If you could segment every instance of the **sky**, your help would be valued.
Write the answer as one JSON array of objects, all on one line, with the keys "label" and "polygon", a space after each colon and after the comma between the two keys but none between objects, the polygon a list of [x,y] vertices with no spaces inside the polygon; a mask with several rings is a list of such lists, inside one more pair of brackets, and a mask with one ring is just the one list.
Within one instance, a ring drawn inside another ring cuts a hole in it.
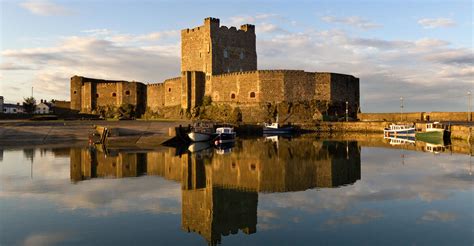
[{"label": "sky", "polygon": [[205,17],[215,17],[221,19],[221,25],[238,26],[248,23],[256,25],[258,69],[301,69],[312,72],[334,72],[354,75],[360,79],[361,112],[399,112],[401,96],[405,111],[468,111],[468,91],[474,92],[473,9],[472,1],[427,1],[378,1],[374,0],[350,1],[278,1],[180,1],[84,0],[80,1],[40,0],[11,1],[0,0],[0,94],[9,103],[21,102],[33,92],[35,99],[46,99],[69,100],[69,87],[70,77],[77,75],[104,79],[138,81],[146,83],[158,83],[167,78],[180,76],[180,30],[201,25]]}]

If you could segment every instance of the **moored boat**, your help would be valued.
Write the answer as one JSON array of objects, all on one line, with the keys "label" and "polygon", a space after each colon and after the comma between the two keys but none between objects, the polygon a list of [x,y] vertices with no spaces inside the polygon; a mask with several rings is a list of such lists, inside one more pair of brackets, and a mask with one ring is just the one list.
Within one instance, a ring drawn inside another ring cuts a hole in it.
[{"label": "moored boat", "polygon": [[265,123],[263,129],[263,133],[267,135],[282,134],[289,134],[294,133],[295,129],[292,125],[280,125],[280,124],[276,122],[274,123]]},{"label": "moored boat", "polygon": [[202,142],[211,140],[214,135],[214,127],[212,123],[208,122],[196,122],[191,129],[192,130],[188,134],[189,139],[193,142]]},{"label": "moored boat", "polygon": [[423,131],[417,132],[416,133],[416,139],[427,143],[436,144],[444,144],[445,140],[449,140],[449,134],[448,127],[445,125],[439,122],[433,122],[431,123],[426,123],[425,127],[424,127]]},{"label": "moored boat", "polygon": [[389,127],[385,128],[384,129],[384,135],[387,136],[414,136],[415,134],[415,127],[412,125],[404,124],[406,125],[398,124],[391,124]]},{"label": "moored boat", "polygon": [[235,141],[236,133],[235,133],[233,128],[231,127],[220,127],[216,129],[216,135],[214,139],[214,144],[217,145],[225,144],[227,143],[231,143]]}]

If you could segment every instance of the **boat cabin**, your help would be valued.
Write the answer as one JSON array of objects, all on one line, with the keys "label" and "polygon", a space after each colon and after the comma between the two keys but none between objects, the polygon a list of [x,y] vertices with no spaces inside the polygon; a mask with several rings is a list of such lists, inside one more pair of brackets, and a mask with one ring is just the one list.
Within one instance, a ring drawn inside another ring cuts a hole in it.
[{"label": "boat cabin", "polygon": [[443,124],[439,122],[435,122],[431,123],[427,123],[426,126],[426,132],[437,131],[442,131],[446,130],[446,126]]},{"label": "boat cabin", "polygon": [[233,134],[234,132],[232,127],[220,127],[216,129],[216,133],[219,134]]}]

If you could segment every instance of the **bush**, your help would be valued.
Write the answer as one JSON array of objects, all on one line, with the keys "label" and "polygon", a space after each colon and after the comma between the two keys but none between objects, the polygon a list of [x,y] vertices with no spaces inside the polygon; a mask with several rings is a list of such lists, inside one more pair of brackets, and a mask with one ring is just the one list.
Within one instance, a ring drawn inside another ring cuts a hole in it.
[{"label": "bush", "polygon": [[202,102],[202,106],[210,106],[212,104],[212,100],[211,96],[206,95],[205,97],[204,95]]}]

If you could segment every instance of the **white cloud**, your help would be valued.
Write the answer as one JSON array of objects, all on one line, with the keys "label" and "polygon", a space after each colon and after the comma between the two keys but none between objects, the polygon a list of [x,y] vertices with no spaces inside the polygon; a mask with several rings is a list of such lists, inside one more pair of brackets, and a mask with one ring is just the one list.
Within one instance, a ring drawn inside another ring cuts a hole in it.
[{"label": "white cloud", "polygon": [[342,17],[330,16],[325,16],[320,19],[328,23],[344,24],[356,27],[362,29],[370,29],[379,28],[383,26],[380,24],[375,23],[361,17],[357,16]]},{"label": "white cloud", "polygon": [[430,210],[426,212],[421,218],[422,221],[427,221],[444,222],[453,221],[458,217],[456,214],[447,212],[442,212],[435,210]]},{"label": "white cloud", "polygon": [[47,0],[31,0],[20,3],[20,6],[26,9],[32,13],[36,15],[47,16],[64,15],[68,15],[72,13],[73,12],[69,9],[61,5],[52,2]]},{"label": "white cloud", "polygon": [[[4,72],[5,80],[8,84],[4,86],[5,93],[19,96],[10,100],[21,100],[22,96],[18,94],[10,81],[17,81],[13,84],[29,81],[35,81],[30,85],[35,87],[37,95],[43,98],[69,99],[69,79],[74,75],[79,75],[107,79],[115,79],[132,80],[144,82],[160,82],[167,78],[179,76],[179,65],[180,45],[176,39],[177,31],[156,32],[135,36],[128,34],[123,34],[128,37],[119,40],[114,32],[103,29],[86,31],[87,36],[72,36],[60,38],[55,45],[50,47],[9,50],[3,50],[1,54],[5,61],[0,67]],[[14,71],[29,68],[36,68],[28,71],[19,76]]]},{"label": "white cloud", "polygon": [[454,20],[447,18],[424,18],[419,20],[418,19],[418,24],[424,27],[429,29],[433,28],[448,27],[455,26],[456,24]]},{"label": "white cloud", "polygon": [[68,233],[49,232],[47,233],[37,233],[28,235],[24,240],[22,245],[27,246],[37,246],[58,245],[68,241],[71,235]]}]

